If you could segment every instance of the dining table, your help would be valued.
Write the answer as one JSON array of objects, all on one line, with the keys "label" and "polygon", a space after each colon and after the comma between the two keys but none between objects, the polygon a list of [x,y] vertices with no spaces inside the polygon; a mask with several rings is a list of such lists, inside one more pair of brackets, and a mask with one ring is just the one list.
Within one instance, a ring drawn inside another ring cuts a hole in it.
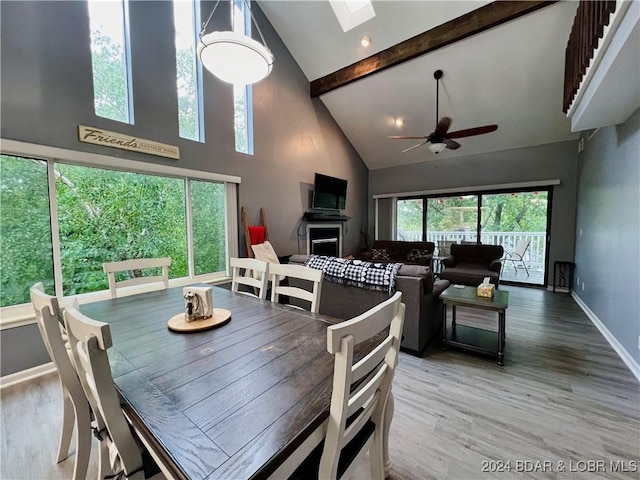
[{"label": "dining table", "polygon": [[[122,400],[123,409],[138,433],[153,451],[171,477],[178,479],[244,479],[273,478],[279,468],[328,420],[335,358],[326,349],[327,327],[341,320],[233,292],[215,285],[212,289],[214,308],[230,310],[232,320],[217,328],[188,333],[171,331],[168,327],[168,319],[184,311],[183,287],[175,287],[85,304],[80,307],[84,315],[109,324],[113,342],[108,352],[113,379]],[[390,394],[385,415],[385,473],[389,470],[388,434],[393,412],[393,398]],[[363,356],[367,350],[366,344],[357,355]]]}]

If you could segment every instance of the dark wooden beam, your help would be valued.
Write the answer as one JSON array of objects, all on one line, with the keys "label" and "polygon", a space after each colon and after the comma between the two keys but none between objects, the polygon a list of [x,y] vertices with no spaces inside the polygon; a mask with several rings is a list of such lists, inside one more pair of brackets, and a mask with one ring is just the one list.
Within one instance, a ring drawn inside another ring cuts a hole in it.
[{"label": "dark wooden beam", "polygon": [[496,1],[445,23],[344,68],[320,78],[310,82],[310,91],[311,97],[316,97],[370,75],[381,71],[481,32],[537,10],[557,2],[557,0],[550,1]]}]

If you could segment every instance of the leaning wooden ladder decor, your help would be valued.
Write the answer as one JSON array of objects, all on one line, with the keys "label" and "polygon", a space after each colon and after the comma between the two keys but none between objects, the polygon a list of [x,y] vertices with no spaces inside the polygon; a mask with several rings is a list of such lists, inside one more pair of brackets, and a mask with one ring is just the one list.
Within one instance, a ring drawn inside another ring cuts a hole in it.
[{"label": "leaning wooden ladder decor", "polygon": [[268,232],[265,213],[263,208],[260,209],[260,219],[261,225],[251,226],[248,223],[245,207],[241,207],[241,218],[243,226],[248,257],[253,258],[254,256],[251,246],[252,245],[263,243],[268,240]]}]

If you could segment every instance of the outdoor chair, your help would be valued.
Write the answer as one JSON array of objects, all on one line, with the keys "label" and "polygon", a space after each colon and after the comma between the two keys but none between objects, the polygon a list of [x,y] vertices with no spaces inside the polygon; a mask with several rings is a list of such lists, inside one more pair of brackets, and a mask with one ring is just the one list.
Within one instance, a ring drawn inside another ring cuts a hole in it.
[{"label": "outdoor chair", "polygon": [[525,254],[528,249],[530,244],[530,240],[523,239],[523,240],[518,241],[514,250],[506,253],[505,260],[505,266],[507,261],[511,261],[512,264],[517,275],[517,269],[516,262],[521,263],[525,270],[528,277],[529,274],[525,260]]}]

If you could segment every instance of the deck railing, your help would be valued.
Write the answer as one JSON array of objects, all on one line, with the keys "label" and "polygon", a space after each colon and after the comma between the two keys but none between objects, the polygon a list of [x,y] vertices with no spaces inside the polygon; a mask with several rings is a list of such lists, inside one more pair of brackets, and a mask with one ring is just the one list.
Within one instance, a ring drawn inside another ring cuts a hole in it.
[{"label": "deck railing", "polygon": [[[525,254],[525,261],[528,267],[535,271],[544,271],[545,260],[546,256],[546,232],[481,232],[481,244],[502,245],[506,252],[512,251],[520,240],[529,240],[530,244]],[[457,243],[468,242],[477,242],[477,236],[475,232],[445,231],[433,231],[427,233],[427,241],[435,243],[436,247],[436,254],[438,253],[437,249],[438,241],[443,240],[453,241]],[[402,231],[398,239],[408,241],[420,241],[422,238],[422,232],[418,231]]]},{"label": "deck railing", "polygon": [[581,0],[577,10],[565,53],[565,72],[564,81],[563,112],[568,112],[574,99],[593,56],[599,40],[603,35],[604,27],[609,24],[611,14],[616,11],[616,1]]}]

